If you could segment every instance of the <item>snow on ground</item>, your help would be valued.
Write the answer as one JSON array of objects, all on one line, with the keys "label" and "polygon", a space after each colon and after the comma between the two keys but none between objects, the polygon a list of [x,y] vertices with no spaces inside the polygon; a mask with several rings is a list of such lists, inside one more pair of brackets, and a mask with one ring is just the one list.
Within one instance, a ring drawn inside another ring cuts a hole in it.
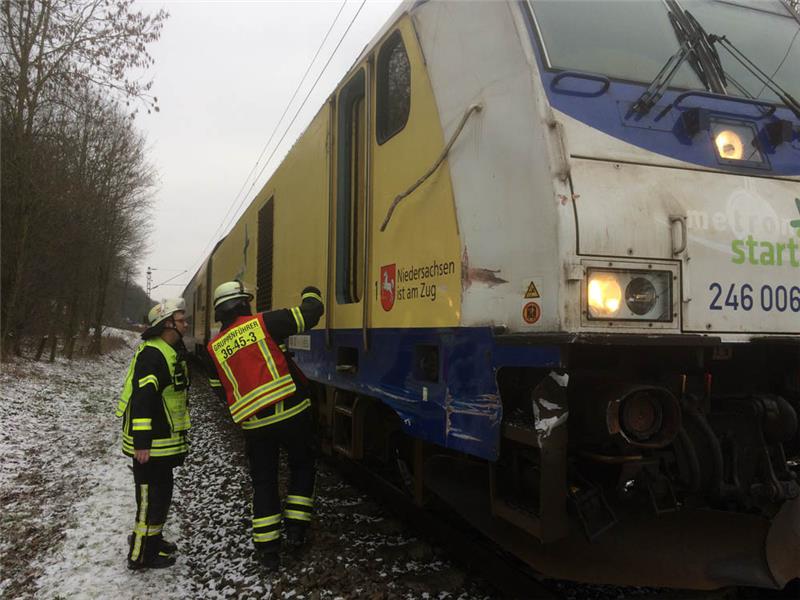
[{"label": "snow on ground", "polygon": [[125,343],[96,360],[57,358],[53,364],[22,359],[3,365],[0,374],[0,456],[4,457],[0,481],[0,500],[4,510],[0,530],[0,593],[3,597],[76,598],[150,598],[155,596],[181,598],[188,584],[186,570],[180,567],[154,573],[132,573],[125,568],[126,537],[134,523],[135,503],[129,460],[120,451],[120,421],[113,415],[127,367],[138,339],[136,333],[115,331]]},{"label": "snow on ground", "polygon": [[225,410],[201,379],[195,378],[190,394],[192,426],[190,453],[185,465],[177,470],[173,505],[164,533],[179,546],[179,560],[173,568],[132,573],[126,567],[127,536],[133,526],[135,506],[132,472],[120,449],[120,421],[113,416],[119,392],[138,337],[135,333],[109,330],[122,341],[100,358],[35,362],[25,358],[0,365],[0,506],[0,598],[114,598],[118,600],[153,598],[292,598],[303,599],[486,598],[485,587],[451,564],[434,547],[405,533],[403,525],[384,514],[378,506],[343,482],[327,466],[320,466],[317,484],[317,516],[312,523],[311,546],[304,554],[284,555],[280,572],[267,575],[253,559],[250,525],[250,488],[241,434],[230,421]]}]

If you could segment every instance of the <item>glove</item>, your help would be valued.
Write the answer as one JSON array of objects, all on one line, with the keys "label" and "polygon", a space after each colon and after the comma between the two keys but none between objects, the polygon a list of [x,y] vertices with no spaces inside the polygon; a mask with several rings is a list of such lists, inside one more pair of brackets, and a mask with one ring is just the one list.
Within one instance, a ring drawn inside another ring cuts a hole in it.
[{"label": "glove", "polygon": [[308,286],[303,289],[301,297],[304,302],[307,299],[312,299],[316,300],[321,303],[323,303],[321,293],[319,289],[313,286]]}]

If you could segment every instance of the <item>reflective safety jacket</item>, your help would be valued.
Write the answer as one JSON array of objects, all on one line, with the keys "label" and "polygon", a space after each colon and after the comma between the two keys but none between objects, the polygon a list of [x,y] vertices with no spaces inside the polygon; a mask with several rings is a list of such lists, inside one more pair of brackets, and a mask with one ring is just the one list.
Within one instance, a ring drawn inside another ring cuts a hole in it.
[{"label": "reflective safety jacket", "polygon": [[178,351],[160,337],[155,337],[140,344],[130,365],[116,412],[117,417],[123,417],[123,430],[122,449],[126,455],[133,456],[135,450],[149,449],[151,458],[158,459],[181,456],[188,451],[186,433],[191,426],[187,403],[189,382],[188,369],[184,358]]},{"label": "reflective safety jacket", "polygon": [[311,405],[307,383],[302,373],[285,353],[284,342],[288,336],[305,331],[315,326],[324,312],[320,291],[309,286],[303,292],[301,305],[237,318],[231,323],[224,323],[224,328],[207,346],[208,352],[214,367],[209,379],[210,386],[227,402],[234,421],[240,424],[247,434],[264,431],[265,426],[290,418],[302,412]]},{"label": "reflective safety jacket", "polygon": [[208,343],[208,351],[220,376],[220,381],[224,390],[231,415],[235,423],[240,423],[266,408],[292,395],[296,388],[283,353],[267,331],[262,314],[243,316],[236,319]]}]

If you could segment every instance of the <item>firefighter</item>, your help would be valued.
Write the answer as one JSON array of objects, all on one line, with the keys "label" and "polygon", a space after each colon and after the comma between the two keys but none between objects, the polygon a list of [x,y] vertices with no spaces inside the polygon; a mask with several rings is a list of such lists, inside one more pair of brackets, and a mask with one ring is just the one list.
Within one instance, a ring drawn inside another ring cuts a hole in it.
[{"label": "firefighter", "polygon": [[[305,545],[307,528],[312,516],[315,477],[309,383],[287,353],[284,344],[287,337],[314,328],[325,310],[318,288],[308,286],[303,290],[301,304],[292,308],[252,314],[250,303],[254,297],[240,281],[230,281],[217,286],[214,296],[215,320],[222,322],[221,331],[208,344],[207,348],[218,378],[211,377],[211,384],[227,402],[233,421],[241,426],[244,433],[253,489],[252,531],[257,560],[268,570],[277,569],[280,563],[281,531],[283,526],[285,546],[295,550]],[[290,470],[290,481],[282,512],[278,488],[278,465],[280,446],[287,451]]]},{"label": "firefighter", "polygon": [[143,342],[139,346],[129,367],[116,413],[117,417],[123,417],[122,447],[124,454],[132,458],[137,510],[134,530],[129,538],[128,568],[133,570],[170,567],[175,563],[176,545],[164,538],[162,532],[171,502],[173,489],[173,468],[182,465],[188,449],[187,436],[190,424],[187,402],[189,379],[182,338],[187,329],[184,299],[178,298],[165,300],[151,309],[148,316],[149,328],[142,333]]}]

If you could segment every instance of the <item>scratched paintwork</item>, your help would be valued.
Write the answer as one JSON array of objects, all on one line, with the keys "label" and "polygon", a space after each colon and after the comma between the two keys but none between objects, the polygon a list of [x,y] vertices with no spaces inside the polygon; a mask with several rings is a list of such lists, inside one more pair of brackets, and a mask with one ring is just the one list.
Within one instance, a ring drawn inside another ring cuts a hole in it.
[{"label": "scratched paintwork", "polygon": [[[359,330],[336,331],[331,349],[326,348],[323,331],[310,331],[310,343],[293,349],[296,362],[311,379],[380,400],[397,413],[404,431],[411,435],[439,445],[492,460],[497,458],[500,425],[503,413],[496,377],[497,366],[512,363],[507,346],[499,345],[489,328],[421,329],[403,330],[376,330],[371,333],[371,350],[364,353]],[[413,359],[415,346],[433,344],[439,348],[442,364],[439,381],[432,382],[414,377]],[[533,366],[555,365],[559,362],[557,349],[522,350],[512,353],[517,361]],[[355,375],[335,371],[337,344],[354,348],[359,352],[358,371]]]}]

